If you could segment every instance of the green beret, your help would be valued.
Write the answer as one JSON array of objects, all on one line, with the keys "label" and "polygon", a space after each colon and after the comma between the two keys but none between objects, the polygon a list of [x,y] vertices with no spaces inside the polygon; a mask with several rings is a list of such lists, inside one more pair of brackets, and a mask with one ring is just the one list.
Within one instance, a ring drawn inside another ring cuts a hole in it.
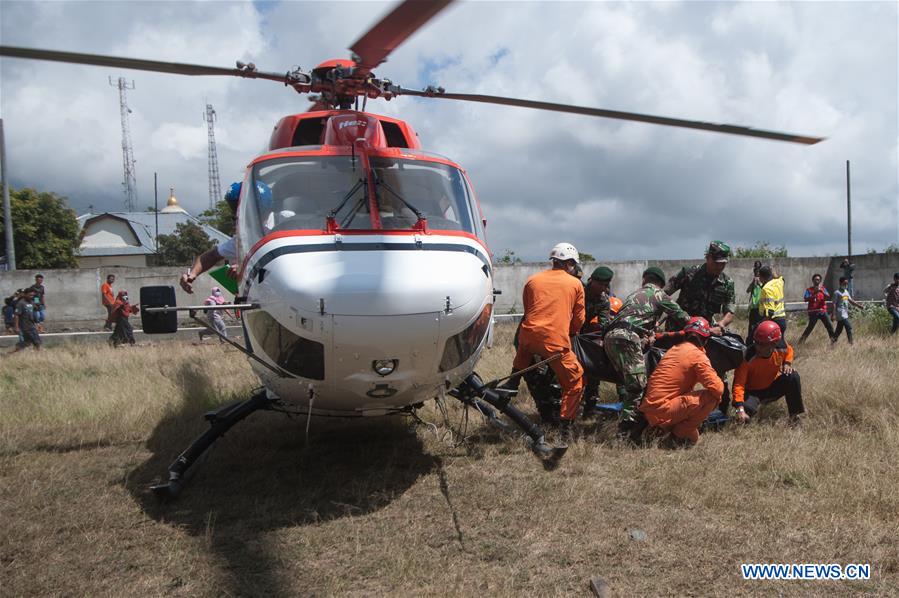
[{"label": "green beret", "polygon": [[601,281],[609,281],[614,277],[614,272],[609,267],[605,266],[600,266],[595,268],[590,277],[590,279]]},{"label": "green beret", "polygon": [[731,256],[731,249],[729,245],[719,240],[713,240],[710,244],[707,250],[706,254],[721,261],[725,261]]},{"label": "green beret", "polygon": [[661,268],[653,266],[646,269],[643,273],[644,277],[648,276],[652,276],[657,278],[659,282],[663,285],[666,283],[666,278],[664,273]]}]

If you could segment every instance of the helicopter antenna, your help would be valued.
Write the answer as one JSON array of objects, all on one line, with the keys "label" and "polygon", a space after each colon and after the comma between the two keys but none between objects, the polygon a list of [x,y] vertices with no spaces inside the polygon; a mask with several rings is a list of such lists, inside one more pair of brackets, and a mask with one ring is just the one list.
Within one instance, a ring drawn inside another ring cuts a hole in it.
[{"label": "helicopter antenna", "polygon": [[208,134],[208,147],[209,209],[214,211],[217,202],[221,200],[222,196],[214,132],[214,123],[216,119],[216,113],[212,105],[207,103],[204,117],[207,124]]},{"label": "helicopter antenna", "polygon": [[137,190],[135,170],[135,162],[130,134],[129,119],[128,115],[132,112],[127,104],[126,91],[130,89],[136,89],[133,80],[129,85],[125,78],[119,77],[115,84],[110,76],[108,84],[119,89],[119,94],[122,136],[123,165],[124,175],[122,184],[125,197],[125,212],[133,212],[137,201]]}]

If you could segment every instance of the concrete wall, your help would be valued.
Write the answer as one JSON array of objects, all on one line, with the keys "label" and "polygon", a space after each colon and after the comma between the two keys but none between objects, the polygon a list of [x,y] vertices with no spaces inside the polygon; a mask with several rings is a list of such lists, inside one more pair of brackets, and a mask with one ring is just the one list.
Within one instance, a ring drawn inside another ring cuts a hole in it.
[{"label": "concrete wall", "polygon": [[0,272],[0,296],[7,297],[16,289],[34,284],[34,275],[39,272],[44,275],[45,281],[48,325],[60,322],[83,322],[93,320],[100,322],[107,316],[101,302],[100,287],[108,274],[115,274],[114,291],[127,290],[135,302],[139,296],[140,287],[154,285],[171,285],[175,287],[178,305],[200,304],[209,295],[211,287],[219,284],[204,273],[194,284],[195,293],[191,296],[183,292],[178,284],[179,276],[187,267],[169,267],[147,268],[103,267],[105,268],[59,270],[18,270],[11,272]]},{"label": "concrete wall", "polygon": [[[64,270],[44,270],[49,322],[66,322],[99,321],[106,316],[100,300],[100,286],[109,272],[117,276],[115,290],[126,289],[137,299],[141,285],[174,285],[179,305],[199,304],[217,283],[205,274],[195,284],[196,293],[192,296],[182,292],[176,281],[185,268],[174,267],[143,268],[105,267],[100,268]],[[821,273],[829,290],[833,290],[841,273],[838,267],[841,258],[788,258],[773,260],[773,265],[785,276],[787,301],[800,301],[813,273]],[[856,299],[882,299],[881,289],[891,281],[893,273],[899,270],[899,254],[876,254],[855,257]],[[530,275],[548,266],[544,263],[495,267],[495,286],[504,292],[497,297],[497,314],[512,313],[521,310],[521,293],[525,282]],[[702,261],[657,261],[607,262],[615,272],[612,288],[617,295],[624,296],[639,286],[642,271],[649,265],[658,265],[670,276],[681,267]],[[738,304],[747,302],[745,290],[752,277],[753,259],[734,259],[728,263],[726,272],[735,279]],[[37,271],[18,270],[14,272],[0,272],[0,296],[5,297],[18,288],[30,286]],[[585,264],[585,272],[588,276],[597,264]]]},{"label": "concrete wall", "polygon": [[[782,258],[760,261],[771,264],[785,278],[785,297],[787,301],[802,301],[805,289],[811,285],[811,278],[814,273],[819,273],[823,276],[827,289],[832,291],[838,287],[838,279],[843,274],[838,266],[842,258],[820,257]],[[883,299],[881,292],[884,286],[892,281],[893,273],[899,271],[899,253],[865,255],[854,258],[855,265],[854,280],[856,299]],[[495,273],[495,287],[503,292],[497,299],[496,314],[520,312],[521,306],[521,293],[528,276],[548,267],[547,263],[496,266]],[[643,270],[650,266],[660,266],[668,277],[674,275],[681,267],[703,263],[703,259],[689,260],[602,262],[613,269],[615,276],[612,282],[612,290],[621,298],[639,287]],[[755,259],[731,259],[724,271],[735,280],[737,304],[748,303],[748,297],[745,291],[752,278],[752,270]],[[590,263],[583,265],[586,278],[598,264]]]},{"label": "concrete wall", "polygon": [[90,269],[101,268],[108,269],[117,267],[130,268],[140,268],[145,267],[147,262],[146,255],[140,254],[138,255],[124,255],[94,256],[78,257],[79,268],[84,269]]}]

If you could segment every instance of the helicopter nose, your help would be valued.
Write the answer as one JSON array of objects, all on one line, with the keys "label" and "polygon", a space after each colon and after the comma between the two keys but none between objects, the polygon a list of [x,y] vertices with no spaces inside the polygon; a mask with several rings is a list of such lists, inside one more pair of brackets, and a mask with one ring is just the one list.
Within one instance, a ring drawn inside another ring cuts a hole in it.
[{"label": "helicopter nose", "polygon": [[[302,356],[290,365],[297,368],[301,362],[323,363],[321,382],[315,386],[322,395],[320,405],[328,404],[339,411],[389,409],[434,397],[437,390],[473,352],[445,367],[443,358],[448,340],[464,331],[481,314],[492,293],[492,282],[480,259],[470,253],[413,251],[345,251],[303,252],[281,255],[268,261],[251,286],[249,299],[260,304],[261,310],[246,313],[252,343],[276,361],[276,354]],[[269,329],[279,332],[268,332],[249,322],[264,321],[267,313]],[[305,378],[311,377],[294,369],[285,368]]]},{"label": "helicopter nose", "polygon": [[308,245],[295,248],[306,250],[283,254],[269,261],[257,272],[255,290],[260,300],[267,305],[281,305],[298,313],[362,316],[386,316],[444,311],[458,309],[473,301],[479,303],[484,297],[492,295],[492,282],[489,269],[480,258],[468,251],[409,251],[383,250],[384,244],[358,243],[353,246],[346,242],[340,251],[308,251]]}]

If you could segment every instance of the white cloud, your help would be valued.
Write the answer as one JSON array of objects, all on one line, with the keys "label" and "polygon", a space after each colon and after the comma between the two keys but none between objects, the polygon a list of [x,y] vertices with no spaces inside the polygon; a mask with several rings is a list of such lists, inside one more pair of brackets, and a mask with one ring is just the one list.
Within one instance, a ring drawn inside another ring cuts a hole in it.
[{"label": "white cloud", "polygon": [[[369,103],[369,110],[407,119],[420,134],[425,148],[450,156],[468,170],[485,208],[493,251],[511,247],[521,256],[542,259],[548,247],[564,238],[601,257],[699,256],[706,236],[746,245],[763,238],[788,247],[792,253],[840,251],[846,159],[852,159],[856,236],[873,247],[897,242],[897,6],[890,3],[673,3],[498,3],[472,2],[453,5],[396,51],[377,73],[414,88],[437,82],[450,91],[504,95],[829,136],[827,142],[811,147],[521,109],[408,98]],[[117,209],[122,203],[118,97],[106,78],[125,76],[137,85],[128,95],[141,205],[150,205],[153,172],[159,172],[161,189],[175,185],[180,202],[195,213],[207,204],[205,103],[212,103],[217,110],[216,136],[223,187],[240,176],[243,168],[266,144],[273,125],[283,115],[308,109],[308,100],[272,82],[191,77],[1,59],[0,96],[13,183],[34,185],[68,195],[77,208]],[[280,72],[297,65],[309,69],[328,58],[348,56],[346,47],[393,6],[388,3],[280,2],[260,13],[253,3],[47,3],[4,2],[0,25],[3,43],[230,67],[236,59],[255,62],[261,70]]]}]

